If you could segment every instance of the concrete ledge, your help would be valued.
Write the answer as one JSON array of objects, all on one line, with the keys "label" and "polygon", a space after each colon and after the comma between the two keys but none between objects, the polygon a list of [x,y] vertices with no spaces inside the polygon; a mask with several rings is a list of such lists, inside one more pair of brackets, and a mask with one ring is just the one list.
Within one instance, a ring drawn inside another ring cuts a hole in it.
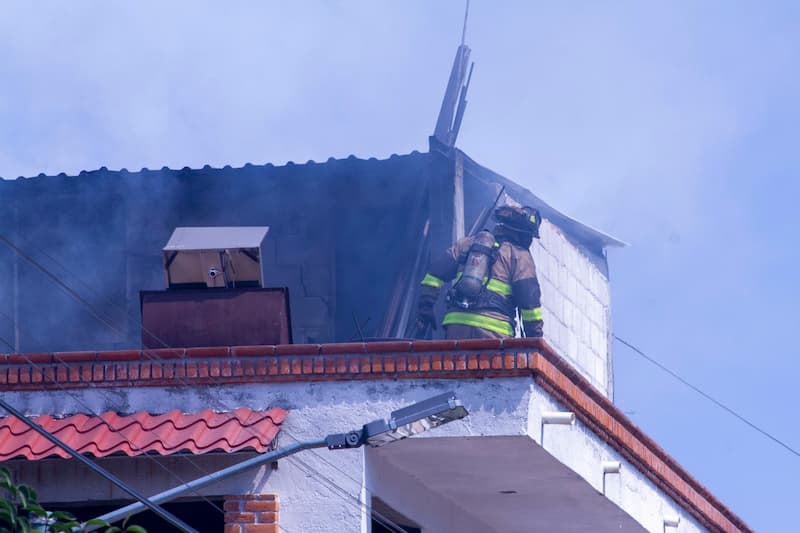
[{"label": "concrete ledge", "polygon": [[595,434],[618,452],[710,531],[752,531],[743,521],[728,509],[651,439],[638,428],[577,370],[540,339],[499,339],[495,340],[433,341],[406,341],[363,343],[177,349],[138,352],[107,352],[71,354],[0,355],[0,391],[46,391],[103,387],[126,388],[270,383],[336,381],[477,379],[519,377],[530,377],[551,396],[570,410]]}]

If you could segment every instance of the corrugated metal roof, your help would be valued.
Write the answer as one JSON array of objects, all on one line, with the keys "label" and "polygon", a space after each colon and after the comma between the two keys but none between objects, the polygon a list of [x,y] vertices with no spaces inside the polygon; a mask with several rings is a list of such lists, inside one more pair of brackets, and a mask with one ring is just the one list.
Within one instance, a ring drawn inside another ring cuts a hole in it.
[{"label": "corrugated metal roof", "polygon": [[16,181],[35,181],[43,179],[85,177],[103,175],[113,176],[131,174],[166,173],[176,173],[265,169],[320,166],[330,164],[335,164],[359,162],[368,162],[372,163],[426,155],[427,153],[414,150],[407,154],[392,153],[388,158],[379,159],[375,157],[362,158],[352,154],[342,158],[330,157],[324,161],[308,160],[304,162],[297,162],[290,160],[282,164],[275,164],[268,162],[263,164],[248,162],[239,167],[234,167],[227,165],[220,167],[213,167],[207,164],[199,168],[193,168],[186,166],[179,168],[172,168],[165,166],[158,168],[143,167],[138,170],[130,170],[124,167],[115,170],[104,166],[94,170],[82,170],[76,175],[69,175],[64,172],[50,175],[43,173],[33,176],[20,176],[13,178],[0,176],[0,183],[12,183]]},{"label": "corrugated metal roof", "polygon": [[[277,434],[288,412],[277,407],[263,412],[241,408],[230,412],[218,413],[208,410],[187,414],[175,410],[159,415],[140,412],[125,416],[110,411],[95,417],[79,414],[60,419],[47,415],[36,416],[33,421],[80,453],[101,457],[117,454],[135,456],[150,453],[168,455],[183,452],[202,454],[214,451],[232,452],[244,450],[266,451]],[[0,462],[21,456],[31,461],[54,456],[68,458],[68,454],[15,417],[2,417],[0,421]]]},{"label": "corrugated metal roof", "polygon": [[[159,169],[142,168],[136,172],[124,168],[117,170],[110,170],[105,166],[93,171],[81,171],[78,176],[69,176],[63,172],[53,177],[42,174],[28,178],[20,176],[15,180],[4,180],[0,177],[0,186],[22,181],[34,184],[43,179],[61,178],[73,179],[77,177],[119,177],[131,174],[138,174],[144,177],[151,174],[161,174],[180,175],[190,173],[194,175],[235,171],[244,172],[263,170],[293,169],[321,167],[328,165],[345,165],[359,163],[368,163],[373,164],[388,161],[394,162],[428,156],[433,153],[452,158],[453,149],[439,146],[432,141],[430,152],[420,152],[415,150],[408,154],[391,154],[387,159],[367,158],[360,158],[354,155],[339,159],[331,157],[324,161],[309,160],[304,163],[289,161],[282,165],[245,163],[242,167],[232,167],[228,165],[218,168],[208,165],[195,169],[188,167],[173,169],[166,167]],[[609,246],[626,246],[626,243],[562,213],[545,202],[526,188],[499,174],[477,163],[459,150],[465,156],[465,167],[485,179],[506,185],[508,189],[520,195],[519,200],[529,203],[540,210],[544,216],[558,226],[582,240],[597,243],[602,247]]]}]

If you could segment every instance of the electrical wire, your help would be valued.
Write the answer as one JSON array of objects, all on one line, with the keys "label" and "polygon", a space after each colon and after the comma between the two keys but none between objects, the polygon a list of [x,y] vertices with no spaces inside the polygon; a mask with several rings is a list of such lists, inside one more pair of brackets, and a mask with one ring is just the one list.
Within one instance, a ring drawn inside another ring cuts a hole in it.
[{"label": "electrical wire", "polygon": [[5,337],[0,336],[0,342],[9,347],[12,351],[12,353],[15,349],[13,345],[4,338]]},{"label": "electrical wire", "polygon": [[[313,472],[332,490],[339,493],[347,502],[355,506],[360,510],[366,509],[366,503],[361,501],[359,497],[351,494],[329,477],[322,474],[312,466],[295,455],[286,458],[295,464],[309,475]],[[380,524],[396,533],[407,533],[403,527],[392,521],[384,515],[372,509],[372,514]]]},{"label": "electrical wire", "polygon": [[658,361],[641,350],[631,343],[614,334],[613,338],[639,355],[689,388],[727,412],[748,426],[800,458],[800,452],[795,449],[785,442],[757,425],[745,417],[691,383]]},{"label": "electrical wire", "polygon": [[[112,330],[123,335],[123,339],[128,336],[117,327],[100,315],[93,307],[89,301],[84,298],[76,291],[29,254],[24,251],[17,245],[4,236],[0,235],[0,242],[2,242],[18,255],[34,266],[38,270],[50,279],[65,292],[88,310],[93,317],[97,319],[100,323]],[[321,460],[349,478],[355,480],[355,479],[343,470],[323,458],[321,454],[312,450],[308,450]],[[391,524],[400,531],[405,531],[386,517],[382,516],[379,512],[372,510],[372,514],[379,518],[384,525]],[[158,355],[151,352],[142,352],[150,359],[156,361],[162,360]],[[150,332],[153,337],[166,348],[171,348],[168,344]],[[217,397],[216,402],[222,405],[222,411],[231,411],[231,407],[224,405]],[[191,386],[188,382],[180,378],[175,378],[184,385]],[[314,468],[315,473],[322,479],[326,477]],[[252,428],[242,428],[248,431],[250,431],[252,435],[257,436]],[[338,485],[336,485],[344,494],[349,494],[346,490]],[[290,438],[297,439],[282,428],[282,432],[289,434]],[[359,497],[350,495],[350,497],[360,501]],[[58,261],[48,255],[52,261],[58,263]],[[217,381],[221,384],[221,380],[217,377]],[[147,333],[149,332],[143,327],[142,329]],[[314,469],[309,464],[308,467]],[[66,267],[61,266],[67,271]],[[366,506],[366,502],[362,505]],[[279,525],[279,528],[284,529]]]},{"label": "electrical wire", "polygon": [[[48,383],[57,387],[64,393],[71,397],[77,404],[84,408],[86,413],[95,416],[100,423],[107,427],[110,432],[120,435],[134,451],[141,451],[140,455],[152,461],[174,479],[182,485],[188,482],[165,465],[158,461],[156,457],[144,452],[119,429],[113,427],[75,393],[66,388],[63,384],[51,379]],[[190,492],[224,516],[225,511],[207,497],[200,493],[196,488]],[[190,455],[182,456],[183,460],[191,465],[202,475],[206,475],[206,471],[195,462]],[[41,372],[43,376],[46,375],[44,369],[38,364],[33,361],[25,354],[19,354],[33,368]],[[59,357],[56,352],[52,354],[58,362],[68,368],[68,363]],[[109,401],[110,395],[98,389],[93,389],[101,394]],[[13,351],[13,346],[0,336],[0,341],[9,346]],[[280,529],[290,533],[286,527],[278,524]],[[5,313],[0,312],[0,317],[9,318]],[[87,384],[79,374],[79,382]]]},{"label": "electrical wire", "polygon": [[[53,385],[72,398],[75,402],[86,410],[85,412],[92,415],[111,432],[120,435],[134,451],[140,452],[139,455],[149,459],[174,479],[181,484],[188,482],[163,464],[154,456],[145,452],[125,435],[122,430],[113,427],[85,402],[81,399],[79,395],[68,389],[62,383],[49,379],[48,384]],[[44,369],[25,354],[18,354],[33,368],[41,372],[43,377],[47,375]],[[196,490],[192,490],[193,494],[199,497],[218,511],[224,515],[224,510]],[[207,473],[188,455],[184,457],[185,461],[196,469],[202,476]],[[105,397],[108,402],[111,395],[99,389],[93,389]],[[58,362],[68,367],[67,363],[53,353]],[[0,337],[0,341],[14,349],[4,338]],[[0,312],[0,317],[10,319],[7,314]],[[79,382],[86,384],[82,376],[78,375]]]},{"label": "electrical wire", "polygon": [[[17,239],[21,238],[40,253],[46,257],[71,276],[89,292],[93,294],[96,298],[103,298],[91,285],[82,281],[78,275],[73,272],[60,261],[39,247],[32,241],[25,238],[22,234],[17,234]],[[311,454],[315,455],[319,460],[337,471],[357,484],[362,483],[349,473],[332,462],[326,459],[323,454],[316,450],[306,450]],[[37,262],[34,266],[53,280],[60,280],[59,287],[66,290],[68,295],[78,295],[77,291],[71,288],[62,280],[43,265]],[[123,331],[113,325],[108,321],[99,318],[100,314],[93,309],[90,309],[92,316],[98,318],[102,324],[118,333],[123,334],[123,338],[126,337]],[[141,329],[166,349],[173,348],[163,340],[142,325]],[[301,441],[289,432],[290,431],[282,427],[282,432],[297,443]],[[161,361],[162,359],[155,354],[145,354],[145,356],[154,361]],[[223,411],[231,411],[232,409],[217,398],[217,403],[221,405]],[[31,254],[23,254],[19,255],[29,262],[35,262]],[[91,306],[90,302],[85,298],[78,298],[77,301],[85,306]],[[108,301],[109,305],[119,307],[123,313],[127,314],[127,310],[121,305]],[[190,384],[184,380],[177,378],[183,385],[190,386]],[[220,378],[216,378],[218,385],[222,384]],[[253,435],[257,437],[250,428],[246,428]],[[374,514],[379,515],[378,511],[373,511]],[[367,488],[368,493],[372,494]]]}]

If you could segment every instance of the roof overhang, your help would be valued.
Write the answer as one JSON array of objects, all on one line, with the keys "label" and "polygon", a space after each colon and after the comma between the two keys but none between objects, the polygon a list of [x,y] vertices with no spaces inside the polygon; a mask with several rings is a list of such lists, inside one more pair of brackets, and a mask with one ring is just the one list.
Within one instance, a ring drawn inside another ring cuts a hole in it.
[{"label": "roof overhang", "polygon": [[[97,457],[117,455],[137,456],[144,454],[169,455],[179,453],[203,454],[218,451],[228,453],[247,451],[265,452],[270,448],[288,413],[279,407],[260,412],[241,407],[233,411],[218,413],[208,409],[195,413],[184,413],[174,410],[158,415],[141,412],[123,416],[110,412],[94,415],[78,414],[62,418],[43,415],[33,418],[34,422],[74,450]],[[18,458],[30,460],[37,460],[53,457],[69,458],[69,453],[36,434],[32,428],[13,416],[0,417],[0,462]]]},{"label": "roof overhang", "polygon": [[519,201],[537,208],[541,213],[543,217],[549,220],[568,234],[584,243],[598,245],[603,248],[611,246],[616,247],[626,247],[627,243],[599,230],[585,224],[567,215],[551,206],[528,189],[509,179],[476,162],[465,153],[457,148],[448,147],[442,144],[432,136],[430,140],[430,152],[452,159],[457,155],[462,158],[465,172],[486,183],[497,183],[506,187],[506,192]]},{"label": "roof overhang", "polygon": [[[577,474],[552,456],[528,436],[492,436],[488,437],[440,437],[409,439],[369,451],[373,470],[371,491],[377,497],[398,512],[434,530],[443,525],[428,523],[437,519],[448,520],[447,527],[457,526],[459,531],[500,531],[509,533],[535,531],[618,533],[646,531],[641,525]],[[458,514],[441,519],[441,513]],[[438,513],[439,518],[430,518]]]}]

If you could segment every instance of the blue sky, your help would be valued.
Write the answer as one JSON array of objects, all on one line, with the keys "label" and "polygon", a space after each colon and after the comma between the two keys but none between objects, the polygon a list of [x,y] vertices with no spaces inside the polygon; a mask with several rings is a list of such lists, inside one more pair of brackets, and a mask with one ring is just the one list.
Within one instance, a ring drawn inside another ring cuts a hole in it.
[{"label": "blue sky", "polygon": [[[800,448],[794,393],[797,371],[797,224],[798,168],[800,4],[788,2],[495,2],[472,0],[467,38],[476,67],[459,146],[481,163],[525,185],[559,209],[632,244],[610,252],[614,332],[796,448]],[[241,2],[223,7],[213,2],[162,2],[2,3],[0,15],[0,176],[7,178],[109,167],[130,169],[317,160],[350,155],[382,157],[426,148],[461,31],[463,1]],[[729,506],[758,531],[792,531],[800,459],[747,427],[617,344],[614,348],[617,405]]]}]

